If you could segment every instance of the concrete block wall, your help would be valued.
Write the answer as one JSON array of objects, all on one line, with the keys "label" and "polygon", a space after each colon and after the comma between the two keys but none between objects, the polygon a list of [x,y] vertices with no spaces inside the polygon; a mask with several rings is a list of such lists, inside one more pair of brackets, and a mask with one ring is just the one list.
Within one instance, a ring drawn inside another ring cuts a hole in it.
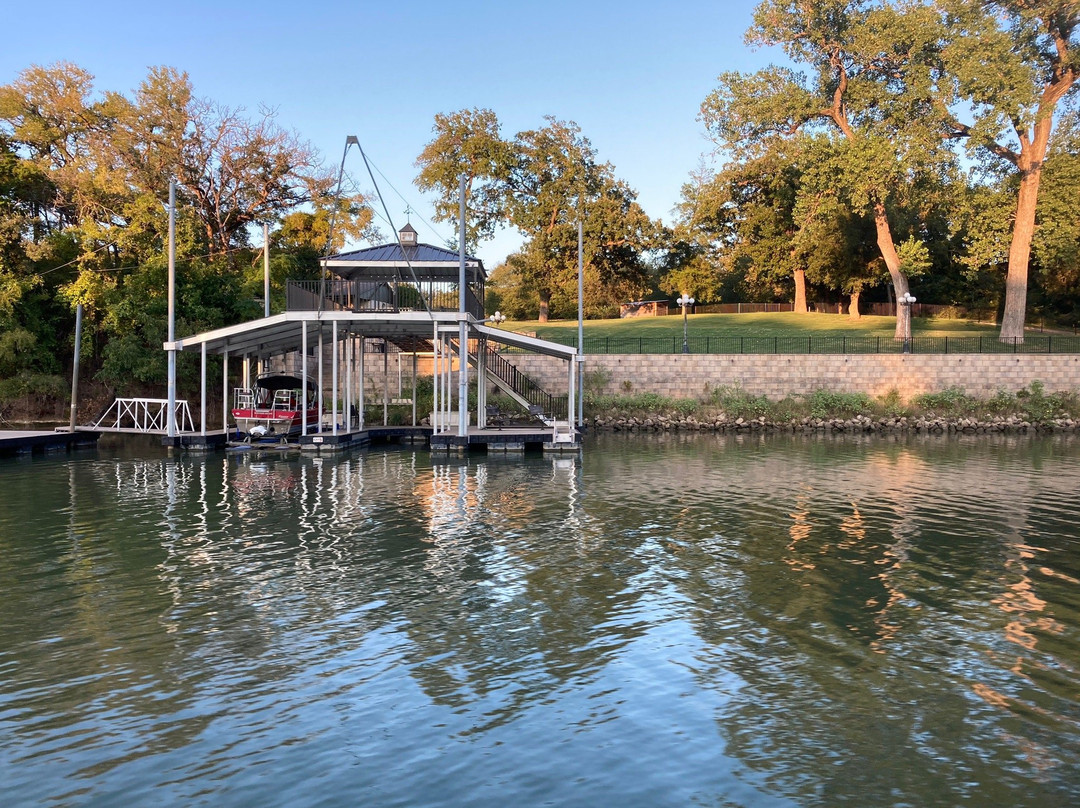
[{"label": "concrete block wall", "polygon": [[[958,387],[971,396],[988,397],[1001,390],[1013,393],[1039,380],[1050,391],[1080,390],[1080,355],[1048,354],[770,355],[675,355],[586,355],[585,374],[599,371],[608,381],[598,392],[613,394],[651,392],[674,398],[705,398],[715,387],[740,385],[747,393],[779,399],[792,394],[808,394],[820,389],[841,392],[862,392],[878,397],[895,388],[904,400],[918,394]],[[551,392],[564,392],[566,387],[566,363],[549,357],[509,354],[505,357]]]}]

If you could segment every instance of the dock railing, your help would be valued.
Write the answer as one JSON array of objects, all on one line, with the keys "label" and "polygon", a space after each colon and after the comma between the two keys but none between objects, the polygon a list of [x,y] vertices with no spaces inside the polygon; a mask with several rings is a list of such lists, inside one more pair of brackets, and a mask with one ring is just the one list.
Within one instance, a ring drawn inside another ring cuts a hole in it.
[{"label": "dock railing", "polygon": [[[312,311],[322,309],[362,312],[380,312],[423,311],[450,312],[459,310],[458,285],[439,281],[414,283],[397,282],[375,283],[368,281],[333,279],[324,281],[288,281],[286,288],[286,306],[288,311]],[[466,311],[477,319],[485,318],[483,304],[472,287],[466,287]]]},{"label": "dock railing", "polygon": [[[134,398],[117,398],[91,426],[92,430],[110,432],[133,432],[157,434],[166,434],[168,430],[168,399]],[[175,423],[178,432],[195,432],[193,420],[186,400],[175,400]]]}]

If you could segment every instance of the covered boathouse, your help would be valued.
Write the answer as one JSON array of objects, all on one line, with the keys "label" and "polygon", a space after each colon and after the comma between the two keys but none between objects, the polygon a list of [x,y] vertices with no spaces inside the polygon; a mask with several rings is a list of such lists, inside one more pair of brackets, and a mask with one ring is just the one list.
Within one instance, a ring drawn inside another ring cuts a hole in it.
[{"label": "covered boathouse", "polygon": [[[534,444],[555,452],[580,449],[580,412],[576,405],[581,365],[577,349],[498,328],[486,317],[483,304],[486,273],[480,260],[418,241],[416,232],[408,223],[398,232],[398,242],[328,256],[323,261],[322,281],[287,281],[285,312],[164,343],[165,351],[201,352],[201,426],[192,433],[170,432],[164,442],[177,447],[204,448],[236,436],[229,419],[235,391],[230,394],[229,377],[242,374],[241,392],[251,391],[253,372],[286,372],[315,381],[322,416],[309,424],[306,413],[295,440],[302,450],[333,451],[366,444],[374,438],[409,435],[424,438],[434,450],[460,450],[517,451]],[[566,361],[566,389],[546,391],[503,357],[506,351],[526,351]],[[412,404],[411,425],[392,427],[386,420],[388,357],[396,352],[399,376],[404,363],[413,379],[411,399],[393,401]],[[223,356],[223,429],[216,436],[206,430],[207,355]],[[434,405],[430,412],[416,412],[415,383],[420,366],[433,379]],[[517,417],[507,418],[488,403],[491,386],[516,403]],[[364,411],[373,404],[383,404],[382,424],[367,422]],[[382,373],[384,399],[373,401],[366,389]],[[475,389],[475,410],[458,405],[468,401],[470,386]]]}]

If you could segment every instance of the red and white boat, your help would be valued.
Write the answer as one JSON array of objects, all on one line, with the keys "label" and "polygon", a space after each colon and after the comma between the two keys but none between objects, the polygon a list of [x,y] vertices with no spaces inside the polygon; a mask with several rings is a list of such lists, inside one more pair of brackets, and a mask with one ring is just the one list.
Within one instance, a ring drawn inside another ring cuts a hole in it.
[{"label": "red and white boat", "polygon": [[317,384],[310,378],[305,384],[300,376],[284,372],[272,372],[259,375],[253,388],[234,388],[234,405],[231,411],[237,430],[252,438],[284,438],[301,433],[306,412],[306,422],[309,430],[317,427],[320,416],[318,407]]}]

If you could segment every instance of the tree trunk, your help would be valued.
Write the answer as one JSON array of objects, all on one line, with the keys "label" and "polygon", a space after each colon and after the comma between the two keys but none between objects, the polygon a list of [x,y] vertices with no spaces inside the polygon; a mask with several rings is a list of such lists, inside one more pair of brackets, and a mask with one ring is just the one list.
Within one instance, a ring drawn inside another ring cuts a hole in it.
[{"label": "tree trunk", "polygon": [[805,270],[801,269],[797,269],[793,271],[795,286],[794,311],[798,313],[807,313]]},{"label": "tree trunk", "polygon": [[1015,220],[1010,248],[1006,286],[1005,304],[999,339],[1003,342],[1023,342],[1026,317],[1026,300],[1028,285],[1028,274],[1031,246],[1035,225],[1036,205],[1041,176],[1042,154],[1035,160],[1030,159],[1021,161],[1021,179]]},{"label": "tree trunk", "polygon": [[1057,12],[1040,12],[1040,23],[1047,26],[1055,42],[1057,58],[1053,75],[1042,91],[1034,124],[1030,132],[1017,129],[1021,152],[1015,162],[1020,174],[1020,186],[1009,256],[1009,265],[1006,283],[1006,297],[1000,336],[1001,341],[1023,341],[1026,312],[1027,285],[1031,245],[1035,226],[1036,206],[1043,164],[1049,145],[1057,103],[1066,96],[1080,73],[1076,67],[1075,54],[1069,54],[1069,38],[1062,24],[1067,19],[1065,11],[1057,18]]},{"label": "tree trunk", "polygon": [[852,319],[857,320],[861,318],[861,313],[859,309],[859,302],[861,291],[852,291],[850,295],[849,312],[849,317]]},{"label": "tree trunk", "polygon": [[547,323],[549,318],[549,307],[551,294],[547,291],[543,291],[539,293],[539,308],[538,321],[541,323]]},{"label": "tree trunk", "polygon": [[900,270],[900,260],[891,235],[891,229],[882,203],[878,202],[874,207],[874,218],[877,237],[877,244],[888,269],[891,278],[896,300],[896,325],[894,338],[898,340],[911,340],[911,327],[910,306],[902,306],[899,302],[909,290],[907,277]]}]

